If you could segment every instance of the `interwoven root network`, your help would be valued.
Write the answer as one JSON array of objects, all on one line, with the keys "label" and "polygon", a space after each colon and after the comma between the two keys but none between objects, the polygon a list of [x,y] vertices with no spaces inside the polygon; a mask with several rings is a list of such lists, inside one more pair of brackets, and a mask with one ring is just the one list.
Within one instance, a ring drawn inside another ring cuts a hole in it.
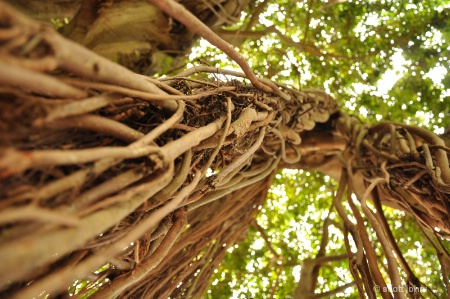
[{"label": "interwoven root network", "polygon": [[[288,166],[321,169],[325,174],[338,169],[340,180],[333,207],[342,219],[351,271],[361,294],[376,295],[373,286],[421,285],[401,254],[386,221],[381,204],[391,205],[412,215],[436,250],[441,263],[444,280],[448,289],[449,255],[441,240],[450,234],[449,214],[450,173],[448,159],[449,150],[441,138],[425,130],[393,122],[368,126],[338,110],[336,103],[331,97],[318,90],[297,91],[287,86],[240,73],[203,66],[194,67],[172,78],[155,79],[135,74],[61,37],[53,29],[31,21],[0,2],[0,262],[0,292],[9,298],[31,298],[39,295],[64,293],[77,280],[70,292],[81,296],[97,290],[94,297],[155,298],[176,298],[199,297],[204,291],[212,271],[219,263],[229,245],[243,237],[259,206],[263,203],[275,168]],[[373,230],[382,247],[382,257],[375,251],[376,245],[368,236]],[[387,291],[382,298],[390,298]]]},{"label": "interwoven root network", "polygon": [[[0,178],[0,253],[2,264],[0,275],[0,290],[9,296],[32,297],[43,292],[54,294],[66,290],[75,279],[88,279],[93,289],[109,280],[111,287],[102,290],[110,296],[119,294],[135,285],[132,292],[145,293],[135,282],[150,275],[151,271],[167,259],[166,255],[188,222],[187,211],[193,226],[204,205],[266,178],[265,190],[256,189],[257,193],[231,207],[233,212],[223,209],[223,220],[239,213],[233,207],[248,206],[230,222],[250,221],[257,205],[264,197],[270,178],[280,159],[290,162],[298,161],[301,155],[288,156],[285,149],[301,143],[300,132],[314,128],[316,122],[324,122],[338,109],[333,99],[320,91],[298,91],[279,85],[282,96],[263,92],[244,82],[242,74],[205,67],[197,67],[173,77],[158,80],[135,74],[61,37],[50,28],[33,22],[0,3]],[[216,247],[228,239],[221,224],[211,236],[222,236],[209,245]],[[242,228],[237,232],[229,232],[234,238],[243,233]],[[203,221],[211,230],[213,221]],[[220,261],[215,248],[215,265]],[[101,267],[107,271],[92,273]],[[220,212],[215,222],[221,223]],[[95,296],[107,296],[101,292]]]},{"label": "interwoven root network", "polygon": [[[387,290],[389,285],[405,291],[402,297],[421,298],[420,290],[427,289],[431,294],[436,290],[436,286],[428,286],[423,284],[424,279],[416,276],[397,245],[402,241],[395,239],[387,220],[382,204],[400,209],[413,216],[422,232],[436,251],[441,267],[443,282],[450,291],[448,277],[450,256],[443,239],[449,239],[450,225],[450,183],[448,155],[450,151],[441,138],[425,129],[394,122],[385,122],[370,126],[362,124],[354,117],[344,115],[336,122],[336,131],[346,142],[347,146],[338,157],[342,166],[339,187],[334,200],[334,207],[345,224],[345,240],[350,263],[350,269],[357,285],[360,294],[377,295],[376,287]],[[385,262],[380,262],[376,249],[376,245],[370,238],[373,231],[385,257]],[[389,292],[379,293],[384,298],[392,298]],[[346,205],[350,208],[351,221]],[[355,247],[351,246],[351,239]]]}]

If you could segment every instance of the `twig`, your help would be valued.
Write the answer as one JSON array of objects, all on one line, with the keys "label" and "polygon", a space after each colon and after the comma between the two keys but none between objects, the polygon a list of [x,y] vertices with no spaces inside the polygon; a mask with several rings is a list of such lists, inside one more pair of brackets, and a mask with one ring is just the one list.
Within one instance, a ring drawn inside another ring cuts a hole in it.
[{"label": "twig", "polygon": [[277,259],[280,259],[280,255],[276,252],[271,243],[269,240],[269,239],[263,228],[259,225],[255,219],[253,219],[252,224],[258,231],[260,233],[262,238],[264,239],[269,250]]},{"label": "twig", "polygon": [[[195,73],[205,72],[209,73],[229,75],[243,78],[247,78],[247,75],[245,73],[229,70],[216,68],[216,67],[207,66],[201,65],[203,66],[195,66],[180,73],[172,78],[167,78],[168,81],[177,79],[179,77],[183,77],[191,75]],[[291,88],[285,84],[277,82],[273,82],[273,81],[266,78],[259,78],[260,81],[270,86],[275,85],[283,88],[295,93],[304,95],[301,91],[295,90]],[[288,101],[292,98],[290,96],[280,91],[280,94],[278,94],[280,97]]]}]

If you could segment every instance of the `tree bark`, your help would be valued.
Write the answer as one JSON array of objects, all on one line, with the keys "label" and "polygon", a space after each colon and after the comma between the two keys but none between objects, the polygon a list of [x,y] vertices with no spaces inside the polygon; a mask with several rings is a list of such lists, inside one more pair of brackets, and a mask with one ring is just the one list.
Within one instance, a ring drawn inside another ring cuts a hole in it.
[{"label": "tree bark", "polygon": [[[414,217],[437,249],[444,271],[448,261],[439,238],[448,237],[450,180],[448,157],[449,150],[441,138],[423,129],[394,122],[381,123],[370,126],[340,111],[334,99],[319,90],[296,90],[269,80],[258,81],[263,86],[273,88],[273,94],[237,80],[245,74],[205,67],[191,69],[178,76],[158,80],[136,74],[62,37],[49,27],[32,21],[0,2],[0,20],[3,25],[0,77],[0,231],[0,255],[3,267],[0,271],[0,292],[9,298],[32,297],[47,293],[56,296],[65,292],[73,280],[89,277],[89,288],[102,288],[96,296],[162,297],[200,296],[206,289],[210,276],[229,246],[241,239],[266,196],[274,171],[278,168],[318,169],[341,181],[334,202],[334,207],[344,223],[348,257],[358,290],[374,296],[373,285],[386,286],[369,233],[375,234],[386,257],[389,280],[396,287],[400,282],[398,264],[407,276],[407,285],[418,285],[418,281],[406,263],[387,224],[381,203],[398,207]],[[223,82],[214,78],[203,80],[188,78],[197,72],[233,76],[235,81]],[[350,207],[354,220],[350,220],[344,202]],[[356,246],[356,252],[350,246],[350,238]],[[366,204],[368,199],[372,200],[375,208]],[[105,265],[102,273],[93,272]]]},{"label": "tree bark", "polygon": [[[8,2],[24,13],[40,21],[50,24],[55,23],[61,26],[60,32],[67,37],[100,55],[118,63],[137,73],[146,75],[165,74],[175,71],[183,67],[186,62],[186,57],[197,38],[196,34],[159,10],[144,0],[133,0],[109,1],[89,0],[67,1],[62,0],[48,1],[21,1],[9,0]],[[211,3],[200,1],[180,1],[187,9],[195,13],[198,18],[209,27],[218,28],[224,25],[231,25],[239,21],[239,17],[242,11],[247,8],[249,0],[224,0]]]}]

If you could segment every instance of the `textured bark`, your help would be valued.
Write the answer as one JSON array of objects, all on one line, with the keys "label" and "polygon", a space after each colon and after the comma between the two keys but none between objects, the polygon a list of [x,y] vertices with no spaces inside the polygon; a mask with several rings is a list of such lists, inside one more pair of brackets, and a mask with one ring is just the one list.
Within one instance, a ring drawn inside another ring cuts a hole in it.
[{"label": "textured bark", "polygon": [[[67,1],[62,0],[52,1],[24,1],[8,0],[14,6],[28,15],[47,23],[58,21],[62,26],[60,33],[100,55],[121,64],[137,73],[148,75],[159,73],[165,74],[183,67],[192,46],[197,38],[196,34],[159,10],[144,0],[133,0],[109,1],[89,0]],[[236,23],[242,11],[248,6],[249,0],[223,0],[212,3],[201,1],[179,1],[209,27],[215,28]]]}]

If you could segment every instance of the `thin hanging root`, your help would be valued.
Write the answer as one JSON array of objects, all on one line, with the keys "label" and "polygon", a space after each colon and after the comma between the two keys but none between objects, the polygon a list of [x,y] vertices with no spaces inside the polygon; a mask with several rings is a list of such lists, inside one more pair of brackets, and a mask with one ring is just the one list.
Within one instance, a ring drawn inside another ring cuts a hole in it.
[{"label": "thin hanging root", "polygon": [[[197,172],[192,182],[181,190],[174,198],[160,209],[156,210],[130,230],[119,240],[110,245],[104,249],[98,251],[92,256],[80,263],[75,267],[71,268],[67,268],[61,271],[56,271],[42,281],[38,281],[40,289],[54,289],[57,284],[59,288],[68,284],[74,279],[86,273],[107,263],[107,261],[118,254],[132,242],[136,241],[146,232],[152,228],[156,227],[163,219],[167,215],[177,209],[182,202],[193,190],[198,183],[201,177],[199,172]],[[101,294],[116,289],[116,284],[121,288],[128,287],[118,281],[99,291],[95,298],[104,298],[109,296]],[[145,268],[150,264],[144,260],[141,264],[135,267],[132,273],[133,278],[128,282],[140,281],[135,277],[137,270],[143,267],[144,271],[151,271],[152,267]],[[170,238],[170,231],[165,238]],[[179,217],[181,212],[175,212]],[[155,263],[153,267],[158,266]],[[186,212],[182,211],[183,215]],[[146,276],[146,273],[141,274]],[[160,246],[164,246],[162,243]],[[30,295],[32,292],[28,292]]]},{"label": "thin hanging root", "polygon": [[[56,227],[51,230],[45,230],[37,235],[32,235],[4,244],[0,245],[0,253],[3,258],[3,265],[4,269],[14,269],[14,271],[0,272],[0,288],[4,288],[10,284],[24,277],[28,276],[37,269],[44,267],[57,260],[62,256],[73,251],[100,234],[134,211],[145,201],[167,185],[173,175],[173,166],[161,173],[156,173],[151,181],[146,188],[147,192],[141,196],[135,196],[104,209],[96,212],[85,217],[81,218],[77,226],[68,228],[60,228]],[[49,292],[65,290],[74,277],[70,272],[65,276],[57,276],[58,283],[54,283],[55,276],[47,276],[35,282],[27,288],[23,289],[10,298],[30,298],[37,297],[44,291]],[[31,252],[30,247],[34,249]]]},{"label": "thin hanging root", "polygon": [[242,112],[238,119],[231,124],[228,134],[232,134],[233,133],[235,134],[237,139],[239,139],[248,132],[250,127],[253,122],[266,120],[268,116],[268,112],[257,112],[252,108],[245,108]]},{"label": "thin hanging root", "polygon": [[[140,75],[136,74],[129,70],[109,60],[94,53],[80,45],[61,36],[52,28],[46,25],[40,24],[29,19],[16,11],[7,4],[0,2],[0,10],[3,18],[11,28],[19,27],[28,29],[20,32],[25,35],[25,39],[33,38],[34,35],[40,35],[40,41],[51,50],[45,59],[34,61],[30,59],[18,58],[11,54],[5,53],[7,60],[13,61],[15,65],[25,68],[31,68],[37,71],[53,71],[57,69],[66,71],[83,78],[112,84],[150,93],[164,95],[166,93]],[[157,104],[168,111],[175,111],[177,107],[177,103],[172,100],[167,101],[158,101]],[[44,95],[47,88],[47,84],[42,84],[43,80],[33,80],[33,82],[41,84],[43,89]],[[84,93],[73,96],[67,96],[78,98],[83,97]],[[58,84],[65,84],[58,81]]]},{"label": "thin hanging root", "polygon": [[205,126],[194,131],[190,132],[182,137],[162,147],[162,152],[164,153],[164,157],[169,161],[172,161],[179,156],[184,152],[197,145],[202,141],[208,138],[218,131],[219,131],[225,119],[226,118],[222,116],[209,124]]},{"label": "thin hanging root", "polygon": [[268,159],[266,163],[260,167],[250,170],[244,172],[240,172],[236,174],[232,173],[225,178],[221,183],[219,187],[215,189],[219,191],[222,190],[228,190],[239,184],[240,184],[241,180],[244,184],[246,178],[249,178],[256,177],[262,173],[263,173],[271,167],[273,163],[273,160],[269,159]]},{"label": "thin hanging root", "polygon": [[[383,229],[381,224],[376,217],[375,213],[367,206],[366,196],[369,194],[364,194],[363,198],[360,201],[362,210],[374,229],[381,244],[386,257],[389,269],[388,273],[391,280],[391,284],[396,287],[401,287],[402,285],[400,276],[397,265],[396,258],[393,253],[393,247],[392,249],[387,236]],[[375,179],[367,189],[365,193],[371,193],[374,188],[381,183],[388,182],[383,178],[378,178],[380,179]],[[406,299],[405,295],[403,293],[399,298]]]},{"label": "thin hanging root", "polygon": [[34,151],[19,151],[12,149],[8,149],[4,151],[0,159],[0,177],[4,177],[19,173],[27,169],[34,167],[39,168],[39,167],[55,165],[67,165],[91,162],[106,157],[114,159],[124,159],[135,158],[145,156],[152,154],[158,154],[161,156],[160,148],[155,146],[142,146],[144,147],[130,149],[126,147],[108,147],[91,149],[75,150],[56,150]]},{"label": "thin hanging root", "polygon": [[[154,182],[150,181],[148,182],[142,182],[141,184],[135,185],[121,191],[121,193],[108,197],[102,200],[85,208],[79,215],[82,216],[90,214],[94,212],[114,205],[121,202],[126,201],[130,199],[135,197],[144,198],[148,199],[155,194],[152,188]],[[156,206],[147,206],[148,209],[154,208]],[[159,189],[156,191],[160,191]]]},{"label": "thin hanging root", "polygon": [[292,158],[287,157],[286,152],[286,141],[280,131],[274,128],[272,128],[271,131],[272,132],[279,138],[281,146],[281,156],[283,160],[284,161],[290,164],[294,164],[300,161],[301,157],[300,153],[299,152],[295,150],[295,151],[297,155],[296,157]]},{"label": "thin hanging root", "polygon": [[67,117],[76,115],[80,115],[91,112],[106,106],[115,100],[120,99],[122,96],[107,94],[101,94],[101,95],[81,100],[72,101],[68,103],[64,104],[57,105],[44,119],[38,119],[33,124],[38,126],[48,122],[54,121],[54,120]]},{"label": "thin hanging root", "polygon": [[[89,178],[99,176],[108,169],[116,165],[122,161],[120,159],[104,158],[91,165],[89,165],[69,175],[63,177],[39,188],[36,192],[32,191],[28,191],[17,196],[13,201],[21,201],[33,198],[37,201],[42,201],[72,188],[80,188]],[[171,117],[151,131],[143,137],[135,142],[129,145],[129,148],[138,148],[150,144],[159,136],[181,119],[184,110],[185,104],[184,102],[180,102],[176,111]]]},{"label": "thin hanging root", "polygon": [[[200,80],[194,79],[189,77],[181,76],[181,72],[180,74],[176,75],[173,77],[163,77],[158,79],[158,82],[167,82],[172,84],[175,82],[189,82],[198,83],[199,86],[212,86],[217,88],[219,86],[218,85],[212,82],[207,82]],[[196,67],[192,67],[194,68],[188,69],[189,70],[196,69]],[[170,84],[165,86],[169,86],[170,88]],[[183,73],[186,72],[185,70]]]},{"label": "thin hanging root", "polygon": [[405,271],[407,279],[407,284],[412,284],[413,286],[418,279],[415,275],[406,261],[402,253],[399,248],[397,243],[388,224],[380,201],[378,189],[373,193],[375,207],[377,212],[376,216],[387,235],[388,240],[394,254],[398,257],[398,261],[400,265],[402,270]]},{"label": "thin hanging root", "polygon": [[179,93],[171,94],[163,94],[165,95],[151,93],[118,86],[106,84],[86,82],[77,80],[64,80],[72,83],[77,86],[90,88],[95,89],[101,89],[106,91],[118,93],[132,97],[140,98],[140,99],[148,101],[191,101],[195,100],[202,99],[208,96],[218,94],[222,92],[231,91],[235,90],[235,87],[231,86],[218,87],[214,89],[193,95],[184,95]]},{"label": "thin hanging root", "polygon": [[[436,148],[434,155],[436,162],[436,168],[439,168],[441,172],[438,177],[440,186],[444,192],[450,192],[450,166],[446,151],[439,148]],[[435,134],[431,132],[424,129],[413,126],[407,125],[400,123],[393,122],[393,123],[418,136],[424,139],[428,145],[428,146],[433,145],[444,147],[446,147],[444,140]]]},{"label": "thin hanging root", "polygon": [[112,194],[121,190],[138,181],[143,178],[151,172],[151,169],[143,165],[132,169],[120,174],[97,186],[79,195],[77,198],[67,209],[70,213],[76,213],[80,217],[86,214],[89,214],[91,209],[83,210],[85,208],[90,206],[94,202],[99,200],[105,196]]},{"label": "thin hanging root", "polygon": [[205,175],[209,168],[212,164],[215,158],[223,145],[227,135],[230,128],[231,120],[231,113],[234,109],[234,105],[233,105],[230,97],[227,97],[227,117],[224,130],[223,131],[222,135],[220,138],[219,142],[214,151],[208,160],[201,173],[202,178]]},{"label": "thin hanging root", "polygon": [[[180,91],[168,85],[161,81],[154,78],[148,77],[147,76],[141,75],[144,79],[154,84],[159,88],[164,91],[170,94],[177,95],[183,95],[183,92]],[[216,84],[215,87],[218,87]]]},{"label": "thin hanging root", "polygon": [[395,155],[391,155],[382,151],[379,150],[373,147],[367,140],[363,140],[362,143],[362,145],[369,149],[371,151],[376,155],[393,163],[396,163],[402,161]]},{"label": "thin hanging root", "polygon": [[[104,158],[91,165],[84,168],[41,187],[36,191],[31,191],[20,194],[13,199],[13,201],[21,201],[34,198],[38,201],[42,201],[71,188],[78,188],[87,182],[85,181],[92,177],[98,176],[108,169],[116,165],[122,161],[120,159]],[[140,139],[129,145],[129,148],[137,148],[151,144],[154,140],[182,118],[185,106],[185,102],[179,102],[178,108],[172,116]]]},{"label": "thin hanging root", "polygon": [[31,221],[44,223],[48,223],[57,225],[70,226],[75,226],[79,223],[79,219],[75,217],[66,214],[62,214],[58,211],[53,211],[37,207],[38,206],[24,206],[26,207],[11,208],[3,210],[0,214],[0,224],[15,223],[25,221]]},{"label": "thin hanging root", "polygon": [[260,172],[254,176],[242,182],[239,182],[231,186],[228,189],[209,192],[208,194],[203,197],[199,198],[194,197],[189,199],[189,211],[196,209],[202,206],[212,202],[229,194],[235,191],[250,185],[263,179],[269,176],[277,167],[280,160],[280,156],[276,159],[269,159],[270,165],[268,168],[262,168]]},{"label": "thin hanging root", "polygon": [[[191,169],[190,168],[192,160],[192,150],[188,150],[183,156],[183,160],[180,167],[177,171],[178,175],[174,177],[174,178],[168,186],[159,192],[153,197],[156,202],[155,206],[160,206],[158,205],[166,200],[177,190],[181,187],[189,173]],[[202,172],[201,176],[203,177],[204,175]]]},{"label": "thin hanging root", "polygon": [[50,97],[63,98],[82,98],[86,96],[85,92],[64,83],[52,76],[33,71],[0,61],[0,81],[4,85],[14,86],[23,90],[27,90]]},{"label": "thin hanging root", "polygon": [[[282,158],[285,164],[296,164],[300,158],[301,140],[306,124],[325,121],[336,112],[336,106],[331,99],[316,91],[295,91],[285,86],[254,77],[251,83],[277,94],[266,93],[237,80],[222,83],[218,75],[211,83],[196,79],[168,78],[167,83],[132,73],[113,63],[109,63],[61,38],[53,31],[19,17],[20,28],[30,28],[28,34],[18,30],[18,39],[4,42],[14,50],[2,55],[2,61],[16,61],[19,69],[27,69],[32,80],[40,79],[46,70],[59,75],[43,77],[56,95],[43,97],[34,81],[32,97],[26,91],[12,92],[3,87],[2,94],[18,102],[17,115],[30,117],[21,126],[32,132],[23,139],[1,149],[0,167],[6,182],[6,194],[11,196],[0,202],[1,207],[12,214],[0,213],[0,221],[8,232],[20,232],[0,244],[0,254],[6,261],[0,274],[0,285],[8,295],[30,298],[49,292],[51,296],[60,296],[75,279],[86,277],[96,268],[114,262],[115,268],[108,269],[112,282],[95,296],[147,297],[175,297],[183,292],[197,298],[212,268],[218,264],[226,249],[223,244],[232,244],[240,236],[263,201],[269,180]],[[377,184],[383,184],[387,193],[398,187],[388,184],[387,170],[404,191],[404,183],[411,185],[406,192],[409,196],[430,178],[424,174],[426,166],[437,182],[446,183],[442,157],[438,152],[447,153],[447,149],[426,134],[417,134],[394,123],[371,129],[351,118],[338,120],[336,130],[349,147],[345,157],[352,161],[343,172],[342,183],[334,202],[339,215],[344,219],[344,234],[352,271],[359,289],[373,295],[374,282],[384,286],[371,242],[366,231],[367,220],[374,227],[385,251],[389,250],[393,240],[381,234],[382,220],[375,218],[365,200],[372,191],[384,191]],[[354,169],[360,169],[364,180],[373,183],[365,190],[354,190],[358,194],[365,194],[360,207],[352,200]],[[433,213],[416,212],[415,217],[425,223],[437,220],[437,227],[444,227],[444,206],[433,206]],[[197,67],[183,73],[204,72],[247,78],[245,74],[208,67]],[[341,201],[346,189],[348,202],[357,220],[356,225],[350,221]],[[41,44],[53,50],[36,60],[29,58]],[[185,209],[190,209],[190,226],[175,244],[186,223]],[[209,167],[219,172],[215,178],[203,178]],[[47,143],[44,134],[53,131],[60,135]],[[395,267],[395,256],[388,252],[389,271]],[[398,273],[390,271],[393,285],[398,285]],[[400,164],[404,161],[407,168],[392,167],[391,161]],[[54,217],[58,211],[72,216],[64,218]],[[442,203],[446,198],[440,188],[437,193]],[[10,123],[11,135],[20,130]],[[353,237],[356,247],[351,247],[348,235]],[[25,59],[13,53],[30,53]],[[374,142],[372,132],[382,135]],[[206,184],[212,189],[201,195]],[[417,199],[419,209],[427,204]],[[17,167],[27,169],[18,176]],[[78,250],[84,254],[74,262]],[[67,72],[78,79],[64,78]],[[274,155],[265,155],[263,146]],[[165,287],[181,283],[181,288]],[[82,57],[80,61],[69,59],[73,56]],[[196,277],[193,268],[202,270]],[[189,289],[184,282],[194,282]],[[422,147],[422,142],[428,140],[430,144]],[[40,144],[34,143],[35,132]],[[29,216],[34,207],[37,215]],[[20,290],[15,285],[28,285]],[[160,273],[173,273],[166,277]]]},{"label": "thin hanging root", "polygon": [[183,115],[186,105],[183,101],[178,101],[177,103],[178,107],[174,114],[171,117],[151,131],[143,137],[135,142],[128,147],[133,148],[137,148],[145,145],[149,145],[153,143],[155,139],[172,127],[175,124],[179,122]]},{"label": "thin hanging root", "polygon": [[142,138],[144,134],[129,127],[117,121],[104,117],[96,115],[88,114],[90,115],[80,115],[54,120],[43,125],[49,128],[55,128],[55,127],[59,129],[72,128],[83,130],[96,132],[122,140],[128,143],[134,142]]},{"label": "thin hanging root", "polygon": [[143,278],[158,265],[173,245],[181,232],[183,230],[187,223],[186,213],[183,208],[179,208],[174,214],[175,221],[167,234],[157,249],[152,256],[135,267],[133,271],[124,276],[122,276],[110,284],[94,294],[92,298],[115,298],[123,291],[134,284],[138,282]]},{"label": "thin hanging root", "polygon": [[[217,190],[225,189],[224,185],[227,185],[230,181],[231,180],[237,176],[239,177],[239,182],[243,177],[243,176],[239,174],[242,173],[242,169],[247,166],[250,165],[252,159],[251,155],[248,159],[235,168],[228,174],[219,182],[214,185],[214,188]],[[232,183],[235,183],[234,179]]]},{"label": "thin hanging root", "polygon": [[[386,283],[378,267],[377,262],[376,253],[370,241],[368,233],[365,227],[364,220],[360,212],[353,201],[352,194],[354,191],[354,176],[352,168],[352,164],[355,158],[354,154],[350,154],[345,164],[346,168],[345,172],[347,173],[345,177],[340,178],[346,180],[347,186],[347,201],[351,209],[356,220],[356,224],[355,229],[358,230],[353,232],[353,238],[357,237],[361,239],[355,241],[358,248],[356,255],[357,266],[361,267],[362,271],[362,276],[365,280],[366,291],[373,294],[374,290],[370,288],[371,283],[374,282],[383,289],[386,288]],[[381,292],[383,299],[391,298],[389,294],[385,292]],[[367,262],[368,270],[371,272],[364,271],[363,265]],[[354,134],[355,138],[358,135]]]},{"label": "thin hanging root", "polygon": [[[447,199],[445,193],[449,190],[443,179],[440,171],[440,167],[436,165],[438,161],[436,149],[442,147],[434,145],[429,146],[428,142],[437,143],[433,135],[421,129],[414,129],[397,123],[389,122],[373,126],[367,135],[366,127],[347,117],[338,124],[346,127],[344,135],[350,143],[355,143],[357,148],[349,147],[349,151],[354,150],[357,163],[353,163],[352,154],[341,162],[346,165],[346,171],[349,177],[347,195],[350,206],[357,220],[358,234],[353,234],[358,249],[357,254],[357,268],[360,274],[354,269],[352,273],[357,281],[362,274],[367,293],[372,290],[370,279],[375,279],[379,287],[385,289],[377,271],[376,258],[373,253],[374,246],[367,240],[363,223],[368,221],[375,231],[382,247],[388,263],[387,272],[392,284],[397,287],[403,286],[397,263],[400,262],[401,268],[408,273],[408,282],[416,285],[417,281],[406,263],[393,238],[389,228],[383,219],[379,193],[400,199],[396,204],[415,217],[422,231],[430,230],[433,234],[437,234],[435,227],[448,232],[446,207],[441,205],[441,200]],[[353,185],[364,184],[353,175],[353,169],[361,169],[365,180],[371,182],[369,186],[355,193],[361,204],[361,213],[351,197]],[[375,199],[377,214],[367,205],[367,200],[372,194]],[[431,206],[427,195],[436,198],[436,194],[440,199]],[[360,249],[355,238],[360,234],[364,249]],[[340,215],[345,215],[345,211],[337,209]],[[390,294],[380,293],[385,298],[389,298]],[[366,258],[367,266],[360,268]],[[362,284],[358,281],[358,288],[362,291]],[[405,294],[401,294],[398,298],[405,298]],[[427,185],[426,180],[435,182]]]},{"label": "thin hanging root", "polygon": [[[247,78],[247,75],[244,73],[230,70],[220,69],[215,67],[200,65],[202,66],[195,66],[180,73],[171,78],[163,78],[159,80],[163,81],[167,81],[170,85],[174,81],[191,75],[197,73],[209,73],[226,75],[230,75],[234,77]],[[278,87],[281,87],[292,92],[302,96],[304,95],[301,91],[295,90],[284,84],[277,82],[264,78],[258,78],[258,80],[264,83],[269,86],[275,86],[279,91]],[[278,95],[284,100],[288,101],[292,98],[283,92],[280,91],[280,94],[276,93]]]},{"label": "thin hanging root", "polygon": [[429,172],[427,171],[429,170],[422,170],[415,175],[405,183],[405,187],[406,189],[410,187],[412,185],[422,177]]},{"label": "thin hanging root", "polygon": [[228,176],[234,169],[243,165],[260,147],[264,139],[265,135],[266,128],[264,127],[260,130],[258,138],[254,144],[243,154],[236,159],[230,164],[219,172],[218,176],[215,179],[213,184],[215,185],[216,184],[220,185],[220,182]]}]

